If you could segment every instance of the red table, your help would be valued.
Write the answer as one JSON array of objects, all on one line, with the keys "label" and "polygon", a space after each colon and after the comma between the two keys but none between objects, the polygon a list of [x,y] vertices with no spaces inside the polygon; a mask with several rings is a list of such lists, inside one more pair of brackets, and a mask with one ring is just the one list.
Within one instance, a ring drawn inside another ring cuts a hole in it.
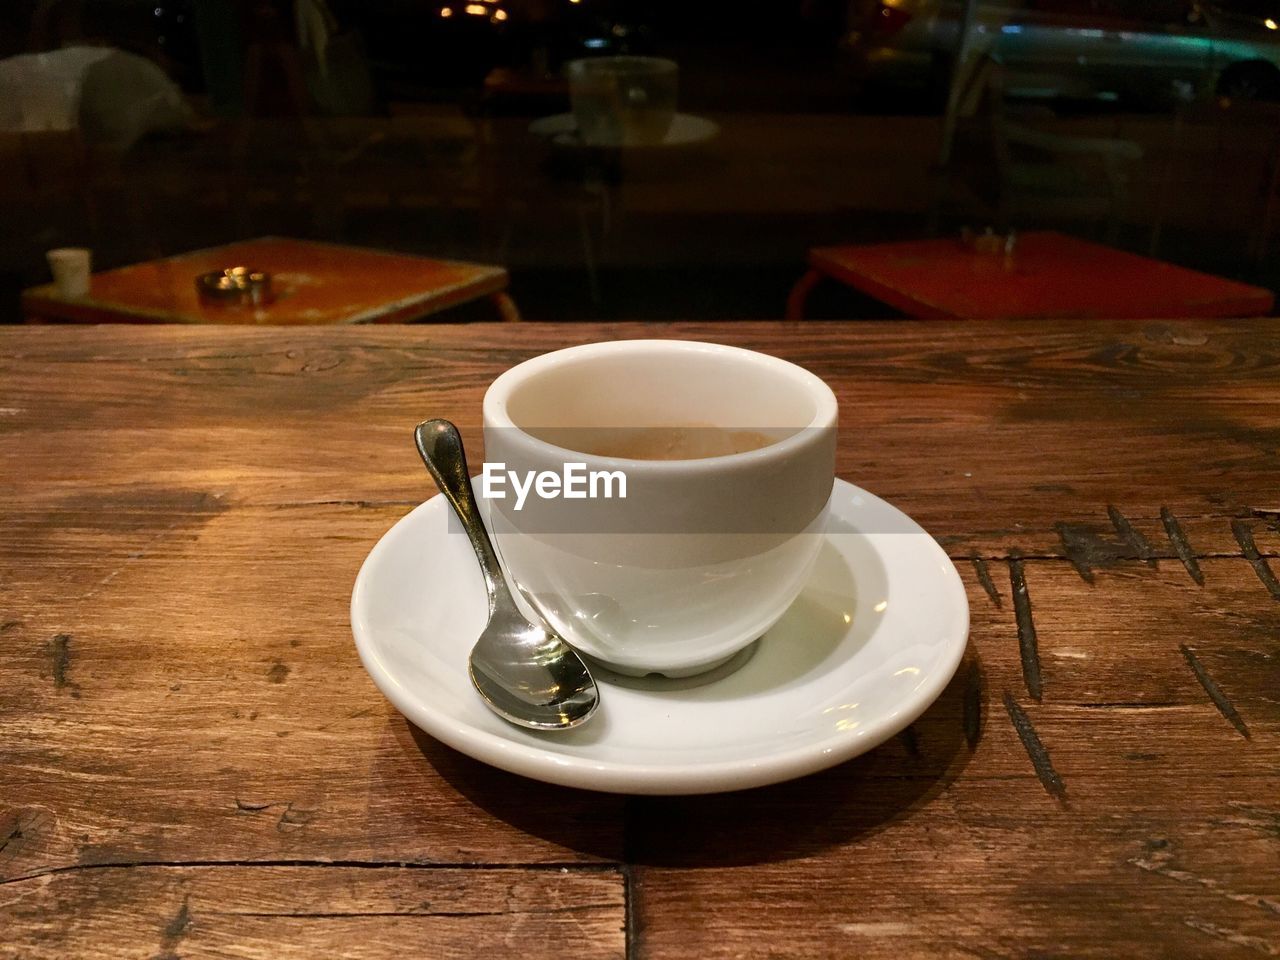
[{"label": "red table", "polygon": [[[157,322],[202,324],[323,325],[331,324],[409,322],[484,296],[492,301],[503,320],[520,320],[518,310],[506,291],[508,271],[498,266],[423,258],[353,247],[285,238],[267,237],[141,263],[93,275],[88,298],[62,298],[51,283],[23,293],[23,312],[27,322]],[[262,307],[233,307],[202,302],[195,289],[197,275],[233,266],[245,266],[272,274],[276,300]]]},{"label": "red table", "polygon": [[913,317],[926,319],[1133,318],[1179,317],[1200,318],[1268,315],[1274,303],[1273,292],[1051,232],[1031,232],[1019,236],[1012,254],[980,252],[960,238],[810,249],[810,269],[797,283],[788,299],[787,318],[802,319],[807,295],[822,278],[831,278],[868,294]]}]

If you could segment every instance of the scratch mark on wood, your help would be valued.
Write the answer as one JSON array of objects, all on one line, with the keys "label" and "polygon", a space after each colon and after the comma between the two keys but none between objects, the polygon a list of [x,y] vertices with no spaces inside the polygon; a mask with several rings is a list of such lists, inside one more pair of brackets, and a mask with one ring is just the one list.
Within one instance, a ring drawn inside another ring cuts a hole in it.
[{"label": "scratch mark on wood", "polygon": [[[124,571],[130,564],[147,556],[158,543],[187,521],[180,519],[169,524],[145,541],[140,548],[127,554],[125,562],[113,569],[88,590],[77,598],[78,602],[82,602],[92,598]],[[208,499],[209,494],[201,494],[201,501]]]},{"label": "scratch mark on wood", "polygon": [[1011,589],[1014,603],[1021,663],[1025,684],[1029,695],[1038,702],[1042,699],[1042,679],[1037,637],[1022,559],[1015,553],[1009,562]]},{"label": "scratch mark on wood", "polygon": [[9,620],[0,624],[0,633],[6,633],[13,629],[22,625],[22,620]]},{"label": "scratch mark on wood", "polygon": [[176,948],[186,934],[192,924],[192,920],[189,907],[189,898],[184,898],[182,905],[177,912],[161,929],[161,939],[160,952],[155,960],[177,960]]},{"label": "scratch mark on wood", "polygon": [[1234,535],[1241,548],[1243,555],[1250,563],[1259,579],[1263,584],[1273,599],[1280,600],[1280,585],[1266,561],[1260,554],[1256,546],[1252,532],[1248,523],[1242,520],[1232,520],[1231,527]]},{"label": "scratch mark on wood", "polygon": [[183,903],[177,913],[165,927],[163,932],[166,939],[177,940],[185,934],[191,923],[189,904],[189,899],[184,898]]},{"label": "scratch mark on wood", "polygon": [[1166,507],[1161,507],[1161,518],[1168,538],[1175,552],[1194,582],[1201,586],[1205,583],[1204,576],[1200,568],[1193,549],[1188,540],[1177,517]]},{"label": "scratch mark on wood", "polygon": [[276,804],[272,802],[257,802],[241,800],[237,796],[235,803],[238,810],[248,812],[258,812],[270,808]]},{"label": "scratch mark on wood", "polygon": [[67,674],[69,663],[69,646],[70,636],[66,634],[57,634],[50,643],[50,654],[52,658],[53,678],[57,687],[61,688],[67,685]]},{"label": "scratch mark on wood", "polygon": [[268,682],[279,684],[284,682],[290,672],[290,668],[279,660],[275,660],[267,673]]},{"label": "scratch mark on wood", "polygon": [[545,908],[498,910],[461,910],[451,911],[421,910],[329,912],[241,911],[202,911],[202,916],[289,919],[357,919],[375,917],[432,917],[439,918],[504,917],[536,916],[579,913],[600,910],[616,910],[616,903],[595,902]]},{"label": "scratch mark on wood", "polygon": [[302,827],[312,822],[315,817],[315,811],[311,810],[295,809],[293,802],[289,802],[277,823],[277,830],[282,832],[289,828]]},{"label": "scratch mark on wood", "polygon": [[1234,809],[1239,811],[1245,816],[1225,818],[1221,822],[1225,824],[1244,826],[1256,829],[1280,840],[1280,812],[1270,810],[1237,801],[1233,801],[1228,804]]},{"label": "scratch mark on wood", "polygon": [[1249,508],[1249,513],[1253,516],[1265,521],[1274,528],[1278,521],[1280,523],[1280,508]]},{"label": "scratch mark on wood", "polygon": [[1264,955],[1273,957],[1280,956],[1280,947],[1262,938],[1245,934],[1239,931],[1217,925],[1196,917],[1186,917],[1183,921],[1184,925],[1210,936],[1224,941],[1233,945],[1245,948]]},{"label": "scratch mark on wood", "polygon": [[984,677],[980,661],[975,658],[969,664],[965,679],[965,687],[963,697],[963,710],[962,714],[964,735],[971,750],[975,749],[980,739],[982,730]]},{"label": "scratch mark on wood", "polygon": [[[13,808],[0,814],[0,863],[20,858],[28,846],[53,833],[57,827],[57,817],[51,808],[37,803],[26,807]],[[21,765],[18,769],[26,769],[28,765]],[[0,944],[5,941],[0,934]],[[0,798],[0,807],[5,802]]]},{"label": "scratch mark on wood", "polygon": [[1238,892],[1223,885],[1220,881],[1170,866],[1173,853],[1167,840],[1157,839],[1146,844],[1146,855],[1127,861],[1139,869],[1159,875],[1175,881],[1199,886],[1224,899],[1258,907],[1269,913],[1280,916],[1280,902],[1258,894]]},{"label": "scratch mark on wood", "polygon": [[912,758],[917,759],[921,757],[921,752],[919,746],[918,735],[913,725],[908,725],[904,730],[899,733],[898,738],[901,742],[907,754]]},{"label": "scratch mark on wood", "polygon": [[1174,710],[1183,708],[1187,705],[1171,702],[1113,701],[1104,702],[1086,702],[1067,705],[1076,709],[1105,709],[1143,711]]},{"label": "scratch mark on wood", "polygon": [[70,648],[71,635],[65,634],[58,634],[49,642],[48,651],[51,660],[52,672],[55,688],[68,690],[73,698],[80,698],[79,686],[70,680],[69,674],[71,657]]},{"label": "scratch mark on wood", "polygon": [[1157,562],[1154,550],[1151,544],[1142,533],[1135,528],[1132,524],[1115,505],[1107,504],[1108,516],[1119,537],[1137,554],[1138,558],[1146,562],[1149,566],[1156,567]]},{"label": "scratch mark on wood", "polygon": [[331,499],[329,500],[295,501],[286,501],[262,504],[264,508],[276,510],[304,507],[331,506],[345,506],[363,509],[386,507],[413,506],[419,501],[400,499],[369,500],[363,499]]},{"label": "scratch mark on wood", "polygon": [[0,844],[0,853],[2,853],[8,848],[11,843],[24,839],[24,835],[20,823],[14,827],[12,831]]},{"label": "scratch mark on wood", "polygon": [[1219,711],[1244,738],[1251,739],[1251,735],[1245,723],[1234,706],[1212,678],[1199,660],[1186,644],[1182,644],[1179,648],[1204,690]]},{"label": "scratch mark on wood", "polygon": [[1053,797],[1065,802],[1066,796],[1066,788],[1061,778],[1053,767],[1048,752],[1040,739],[1030,719],[1008,690],[1004,691],[1004,703],[1012,723],[1032,763],[1037,776],[1045,790]]},{"label": "scratch mark on wood", "polygon": [[128,868],[261,868],[265,867],[344,868],[367,870],[477,871],[482,870],[515,871],[606,873],[620,871],[620,865],[612,862],[598,863],[574,861],[480,861],[448,862],[403,860],[283,859],[226,859],[222,860],[178,859],[141,859],[123,860],[111,858],[100,862],[82,861],[78,863],[41,868],[19,876],[0,878],[0,888],[25,884],[51,876]]},{"label": "scratch mark on wood", "polygon": [[998,608],[1002,608],[1002,599],[991,577],[985,560],[975,554],[971,559],[978,580],[991,601]]},{"label": "scratch mark on wood", "polygon": [[1067,558],[1081,578],[1088,583],[1094,583],[1093,568],[1105,568],[1133,558],[1134,548],[1126,544],[1112,542],[1087,525],[1066,523],[1060,521],[1053,525],[1062,543]]},{"label": "scratch mark on wood", "polygon": [[641,954],[643,930],[639,913],[636,906],[639,881],[630,863],[625,862],[618,867],[623,884],[624,908],[623,928],[624,940],[624,960],[631,960]]},{"label": "scratch mark on wood", "polygon": [[1077,527],[1062,522],[1058,522],[1053,526],[1058,534],[1067,558],[1080,577],[1087,583],[1094,583],[1094,578],[1090,565],[1084,559],[1082,534]]}]

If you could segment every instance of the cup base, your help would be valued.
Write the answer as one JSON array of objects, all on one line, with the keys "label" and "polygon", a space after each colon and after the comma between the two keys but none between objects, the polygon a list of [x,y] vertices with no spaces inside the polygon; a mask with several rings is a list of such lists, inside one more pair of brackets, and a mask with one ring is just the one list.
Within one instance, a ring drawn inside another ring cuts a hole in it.
[{"label": "cup base", "polygon": [[[760,639],[758,637],[744,646],[727,655],[721,656],[702,664],[670,670],[655,670],[611,663],[585,653],[578,651],[591,666],[622,678],[635,679],[680,680],[699,678],[716,679],[734,672],[749,660],[757,647]],[[717,677],[709,677],[714,672]]]}]

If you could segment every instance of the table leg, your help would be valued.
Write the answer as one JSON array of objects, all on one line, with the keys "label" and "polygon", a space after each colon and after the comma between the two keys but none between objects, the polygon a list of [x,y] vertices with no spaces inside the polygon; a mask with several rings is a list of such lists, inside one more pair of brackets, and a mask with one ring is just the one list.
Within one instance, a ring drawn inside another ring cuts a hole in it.
[{"label": "table leg", "polygon": [[823,277],[822,273],[815,269],[810,269],[796,282],[787,299],[785,316],[787,320],[803,320],[806,301],[811,291]]},{"label": "table leg", "polygon": [[495,305],[503,322],[520,322],[522,318],[516,303],[506,292],[498,292],[490,295],[490,299]]}]

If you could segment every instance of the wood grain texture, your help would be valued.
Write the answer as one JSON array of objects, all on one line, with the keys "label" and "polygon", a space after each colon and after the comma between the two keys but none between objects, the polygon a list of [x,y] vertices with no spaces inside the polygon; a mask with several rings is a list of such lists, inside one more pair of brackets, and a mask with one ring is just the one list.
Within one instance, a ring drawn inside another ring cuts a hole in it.
[{"label": "wood grain texture", "polygon": [[101,957],[165,957],[310,958],[320,956],[393,959],[407,954],[452,960],[491,953],[499,956],[617,958],[624,957],[624,886],[618,871],[409,869],[401,867],[163,867],[149,866],[60,873],[3,885],[0,901],[14,925],[0,953],[30,958]]},{"label": "wood grain texture", "polygon": [[[505,953],[517,934],[538,957],[563,939],[576,957],[1259,957],[1280,952],[1280,614],[1264,571],[1280,571],[1280,441],[1274,385],[1280,366],[1280,335],[1267,323],[1100,323],[1060,332],[981,322],[952,327],[905,324],[731,324],[314,329],[29,327],[0,336],[0,956],[385,956],[407,943],[431,957]],[[797,782],[720,798],[620,798],[545,786],[481,766],[416,732],[386,704],[358,665],[346,610],[355,571],[378,536],[433,490],[409,442],[412,425],[429,415],[454,418],[480,458],[479,403],[487,382],[514,362],[571,343],[635,336],[673,336],[736,343],[798,361],[830,381],[842,404],[839,474],[895,502],[936,535],[956,560],[972,606],[971,646],[956,679],[909,733],[848,764]]]},{"label": "wood grain texture", "polygon": [[[975,746],[964,737],[966,667],[914,727],[914,753],[896,741],[838,768],[799,781],[723,798],[632,798],[629,847],[644,865],[636,873],[641,957],[998,957],[1195,958],[1248,957],[1280,945],[1280,774],[1278,770],[1280,634],[1237,632],[1229,616],[1206,630],[1201,623],[1260,606],[1266,596],[1242,558],[1207,562],[1210,597],[1177,570],[1107,571],[1091,589],[1062,561],[1027,562],[1027,584],[1036,614],[1045,673],[1042,704],[1025,694],[1014,614],[991,604],[971,570],[961,566],[974,612],[969,658],[982,662],[985,717]],[[1254,731],[1246,742],[1221,715],[1179,653],[1180,638],[1196,635],[1207,667]],[[1061,798],[1044,780],[1003,706],[1008,695],[1024,713],[1062,786]]]}]

